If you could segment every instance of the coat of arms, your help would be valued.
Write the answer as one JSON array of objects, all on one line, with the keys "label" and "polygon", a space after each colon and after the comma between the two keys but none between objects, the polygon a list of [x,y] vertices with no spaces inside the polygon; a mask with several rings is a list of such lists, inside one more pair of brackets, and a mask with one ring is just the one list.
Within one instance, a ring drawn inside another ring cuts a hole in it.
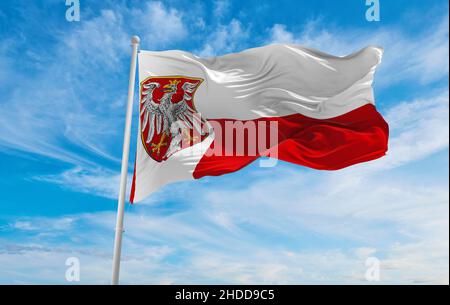
[{"label": "coat of arms", "polygon": [[149,156],[156,161],[161,162],[168,159],[173,154],[182,149],[193,145],[202,141],[208,136],[208,132],[204,130],[206,121],[202,119],[196,110],[193,97],[195,92],[202,82],[203,79],[178,76],[170,76],[168,77],[149,77],[141,83],[140,109],[141,135],[142,142]]}]

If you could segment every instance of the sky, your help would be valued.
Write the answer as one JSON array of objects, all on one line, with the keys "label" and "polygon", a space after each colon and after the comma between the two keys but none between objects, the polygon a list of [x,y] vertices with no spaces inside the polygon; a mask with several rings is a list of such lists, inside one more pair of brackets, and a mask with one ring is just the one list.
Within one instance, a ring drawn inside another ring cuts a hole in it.
[{"label": "sky", "polygon": [[[271,1],[204,1],[192,0],[144,1],[80,0],[80,21],[67,22],[65,0],[27,1],[1,0],[0,8],[0,284],[109,284],[111,275],[112,254],[131,48],[130,37],[139,34],[143,50],[181,49],[206,57],[220,55],[274,43],[300,44],[339,56],[347,55],[367,45],[381,45],[385,52],[374,82],[376,106],[390,125],[389,151],[386,157],[338,171],[318,171],[281,162],[274,168],[260,168],[257,162],[236,173],[167,185],[141,203],[126,206],[121,283],[131,284],[448,284],[449,280],[449,9],[447,1],[380,0],[380,21],[371,23],[364,18],[368,8],[363,0]],[[66,260],[72,256],[79,260],[80,282],[68,282]],[[379,262],[380,281],[368,281],[366,275],[370,262],[373,257]],[[134,156],[136,144],[137,103],[135,102],[130,156]],[[134,159],[128,164],[130,177]]]}]

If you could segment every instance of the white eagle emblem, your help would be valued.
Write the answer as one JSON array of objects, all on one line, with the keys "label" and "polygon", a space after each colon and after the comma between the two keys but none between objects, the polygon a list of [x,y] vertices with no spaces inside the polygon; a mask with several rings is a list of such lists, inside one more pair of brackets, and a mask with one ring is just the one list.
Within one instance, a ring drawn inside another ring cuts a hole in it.
[{"label": "white eagle emblem", "polygon": [[209,134],[204,129],[206,123],[196,111],[193,102],[193,96],[203,79],[196,79],[185,77],[150,77],[141,83],[141,92],[140,113],[142,142],[148,154],[155,160],[159,162],[166,160],[176,152],[183,148],[191,146],[203,140]]}]

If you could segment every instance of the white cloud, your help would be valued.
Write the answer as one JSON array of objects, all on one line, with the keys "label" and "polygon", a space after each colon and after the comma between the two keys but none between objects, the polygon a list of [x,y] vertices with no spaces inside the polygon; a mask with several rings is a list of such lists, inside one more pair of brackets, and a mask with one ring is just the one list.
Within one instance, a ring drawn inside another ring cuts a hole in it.
[{"label": "white cloud", "polygon": [[281,24],[275,24],[270,30],[270,39],[269,43],[280,44],[290,44],[299,43],[299,41],[295,38],[293,33],[289,32],[286,28],[286,26]]},{"label": "white cloud", "polygon": [[354,251],[356,256],[362,259],[368,258],[376,253],[376,249],[368,247],[360,247],[362,248],[358,248]]},{"label": "white cloud", "polygon": [[135,23],[133,26],[136,31],[142,33],[143,37],[142,38],[143,46],[163,47],[185,38],[188,33],[187,27],[184,23],[182,13],[178,10],[174,8],[170,8],[159,2],[149,2],[144,5],[144,9],[133,9],[131,16]]},{"label": "white cloud", "polygon": [[428,98],[420,99],[407,103],[401,103],[393,107],[387,112],[386,119],[389,123],[392,130],[392,136],[390,142],[390,150],[389,155],[384,162],[384,166],[397,166],[407,162],[419,159],[448,147],[449,143],[449,104],[448,91],[444,90],[436,95]]},{"label": "white cloud", "polygon": [[76,218],[68,217],[62,217],[57,219],[39,218],[33,218],[14,221],[10,226],[11,229],[21,230],[28,231],[34,231],[39,233],[48,232],[61,231],[65,231],[73,228],[72,226]]},{"label": "white cloud", "polygon": [[231,4],[229,0],[215,0],[214,2],[214,6],[213,13],[215,18],[222,18],[229,10],[231,6]]},{"label": "white cloud", "polygon": [[[118,199],[118,191],[120,179],[120,175],[115,172],[100,168],[90,170],[86,170],[80,167],[76,167],[56,175],[38,176],[34,177],[35,180],[47,182],[59,185],[64,188],[66,188],[80,192],[93,194],[107,198],[114,199]],[[131,181],[131,175],[127,180],[130,186]]]},{"label": "white cloud", "polygon": [[196,52],[199,56],[206,57],[223,54],[235,51],[242,48],[245,44],[247,39],[249,36],[249,29],[243,27],[240,21],[236,19],[232,19],[229,24],[224,25],[220,24],[215,31],[210,34],[200,51]]}]

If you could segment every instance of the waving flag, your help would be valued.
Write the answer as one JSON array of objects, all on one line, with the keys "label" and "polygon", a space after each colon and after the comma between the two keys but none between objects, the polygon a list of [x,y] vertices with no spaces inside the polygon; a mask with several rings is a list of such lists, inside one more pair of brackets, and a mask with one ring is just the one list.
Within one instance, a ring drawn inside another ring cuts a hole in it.
[{"label": "waving flag", "polygon": [[375,107],[372,84],[375,70],[381,59],[382,49],[375,47],[369,47],[345,57],[336,57],[314,50],[294,45],[272,45],[223,56],[204,59],[182,51],[149,52],[141,51],[139,55],[139,69],[140,91],[138,139],[134,174],[130,202],[138,201],[165,184],[175,181],[220,175],[239,170],[261,156],[266,156],[321,170],[334,170],[381,157],[387,152],[388,126]]}]

